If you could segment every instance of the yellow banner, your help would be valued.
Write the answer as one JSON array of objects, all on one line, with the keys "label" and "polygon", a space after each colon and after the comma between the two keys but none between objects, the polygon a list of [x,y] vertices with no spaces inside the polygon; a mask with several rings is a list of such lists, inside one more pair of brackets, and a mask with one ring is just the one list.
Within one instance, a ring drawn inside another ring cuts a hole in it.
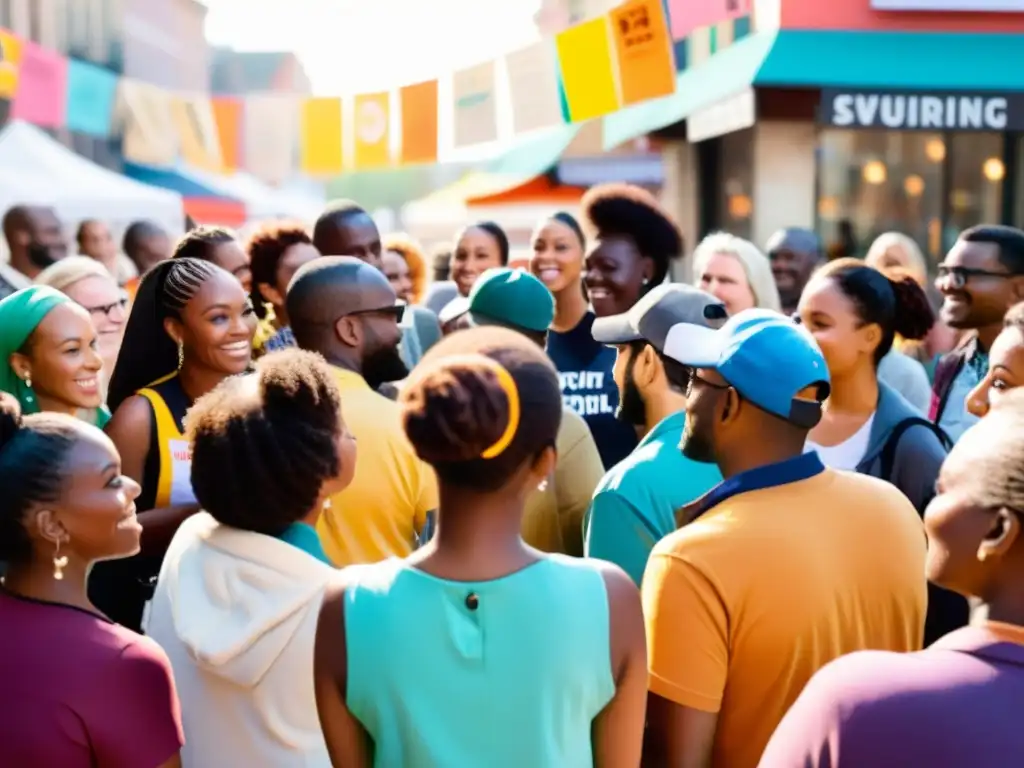
[{"label": "yellow banner", "polygon": [[615,70],[607,16],[602,16],[569,29],[556,36],[556,44],[564,89],[572,123],[584,121],[605,115],[618,109],[620,105],[616,85]]},{"label": "yellow banner", "polygon": [[0,29],[0,98],[12,100],[17,90],[18,76],[18,70],[22,56],[22,40],[6,29]]},{"label": "yellow banner", "polygon": [[341,100],[337,98],[310,98],[303,101],[301,115],[301,167],[304,172],[315,175],[328,175],[340,173],[343,169],[342,118],[342,107]]},{"label": "yellow banner", "polygon": [[203,170],[219,173],[224,170],[217,127],[209,99],[204,97],[189,98],[175,98],[171,104],[178,136],[180,156],[187,164]]},{"label": "yellow banner", "polygon": [[379,93],[361,94],[355,97],[354,108],[354,166],[358,169],[368,169],[384,167],[390,164],[391,157],[390,148],[390,92],[380,92]]}]

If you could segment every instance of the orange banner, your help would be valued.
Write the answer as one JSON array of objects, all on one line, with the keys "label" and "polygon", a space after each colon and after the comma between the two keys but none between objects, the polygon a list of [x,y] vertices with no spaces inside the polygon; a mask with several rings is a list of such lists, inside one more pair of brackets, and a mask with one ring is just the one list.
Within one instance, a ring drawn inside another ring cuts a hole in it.
[{"label": "orange banner", "polygon": [[630,0],[611,11],[612,28],[619,67],[622,104],[627,105],[672,94],[676,87],[676,75],[672,42],[661,0]]},{"label": "orange banner", "polygon": [[332,175],[340,173],[343,168],[342,104],[339,98],[309,98],[304,100],[301,110],[301,167],[304,172],[314,175]]},{"label": "orange banner", "polygon": [[380,92],[369,94],[360,94],[355,97],[354,110],[354,164],[357,169],[370,169],[384,167],[390,164],[390,92]]},{"label": "orange banner", "polygon": [[224,170],[230,172],[236,171],[242,167],[242,117],[243,113],[241,101],[237,98],[222,97],[212,99],[212,107],[221,149],[222,161]]},{"label": "orange banner", "polygon": [[434,163],[438,156],[438,82],[434,80],[403,87],[400,92],[401,108],[401,164]]}]

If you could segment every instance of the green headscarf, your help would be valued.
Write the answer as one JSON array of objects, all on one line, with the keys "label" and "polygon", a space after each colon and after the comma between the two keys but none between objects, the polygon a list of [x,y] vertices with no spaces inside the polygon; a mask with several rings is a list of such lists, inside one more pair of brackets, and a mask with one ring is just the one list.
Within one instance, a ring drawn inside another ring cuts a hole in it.
[{"label": "green headscarf", "polygon": [[11,366],[10,359],[13,354],[21,350],[30,336],[46,316],[54,307],[72,301],[67,295],[47,286],[30,286],[14,293],[0,301],[0,391],[14,395],[18,400],[24,414],[38,413],[39,406],[32,390],[15,372]]}]

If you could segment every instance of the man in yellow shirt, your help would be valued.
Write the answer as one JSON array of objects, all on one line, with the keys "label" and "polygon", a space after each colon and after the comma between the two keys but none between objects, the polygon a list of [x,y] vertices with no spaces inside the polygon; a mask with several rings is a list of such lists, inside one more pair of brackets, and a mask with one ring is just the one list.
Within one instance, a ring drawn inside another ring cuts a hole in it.
[{"label": "man in yellow shirt", "polygon": [[[320,354],[333,366],[341,392],[344,418],[359,447],[354,481],[346,490],[332,497],[317,526],[326,553],[337,566],[374,562],[393,556],[404,557],[414,549],[420,536],[428,529],[437,507],[436,479],[432,469],[420,460],[404,435],[398,405],[375,391],[382,383],[399,380],[409,374],[397,350],[401,335],[398,323],[404,309],[382,272],[365,262],[352,257],[322,257],[306,264],[295,274],[288,288],[286,304],[297,346]],[[275,469],[287,473],[287,466]]]},{"label": "man in yellow shirt", "polygon": [[755,308],[736,314],[718,331],[685,322],[672,327],[665,341],[664,355],[691,369],[682,450],[688,458],[717,464],[725,480],[695,504],[685,525],[656,544],[643,576],[642,592],[648,644],[649,694],[646,754],[652,765],[755,768],[774,729],[814,673],[831,660],[856,650],[912,651],[921,648],[926,604],[925,539],[922,523],[910,501],[896,487],[871,477],[824,468],[816,452],[803,453],[808,432],[818,421],[830,387],[826,362],[811,336],[785,316]]},{"label": "man in yellow shirt", "polygon": [[[583,519],[593,493],[603,474],[603,466],[595,443],[586,422],[566,406],[556,440],[557,465],[554,475],[527,499],[522,522],[522,536],[527,543],[541,550],[581,557],[583,553]],[[486,270],[477,280],[468,297],[454,300],[451,307],[456,316],[464,316],[470,326],[496,325],[520,332],[544,348],[548,329],[554,317],[554,299],[545,285],[534,276],[521,270],[502,267]]]}]

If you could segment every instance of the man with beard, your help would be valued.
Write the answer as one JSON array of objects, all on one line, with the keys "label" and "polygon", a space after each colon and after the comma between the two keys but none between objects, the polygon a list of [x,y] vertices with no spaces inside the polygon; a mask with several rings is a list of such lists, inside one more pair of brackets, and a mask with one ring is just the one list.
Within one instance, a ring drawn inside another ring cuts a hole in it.
[{"label": "man with beard", "polygon": [[944,297],[940,317],[951,328],[967,331],[957,348],[943,357],[936,367],[930,416],[954,442],[978,419],[966,410],[966,397],[988,373],[988,350],[1003,327],[1003,318],[1009,308],[1024,298],[1024,231],[1009,226],[981,225],[963,231],[938,269],[936,285]]},{"label": "man with beard", "polygon": [[[604,471],[599,452],[585,420],[568,406],[563,406],[562,419],[556,440],[557,464],[553,475],[527,498],[522,521],[522,537],[529,545],[544,551],[579,557],[583,555],[583,519],[595,487]],[[545,285],[531,274],[507,267],[486,269],[478,278],[467,297],[454,299],[458,314],[468,327],[499,326],[514,330],[531,339],[542,349],[546,346],[547,330],[555,317],[554,299]]]},{"label": "man with beard", "polygon": [[[333,367],[341,393],[345,422],[358,442],[358,457],[354,479],[347,489],[330,499],[316,526],[327,554],[337,566],[380,561],[392,556],[406,557],[429,528],[437,507],[436,481],[432,469],[418,458],[403,432],[398,405],[373,390],[383,383],[402,379],[409,373],[396,349],[401,335],[398,323],[404,308],[383,273],[363,261],[349,257],[321,257],[305,264],[296,272],[287,290],[286,309],[298,347],[321,354]],[[287,466],[267,470],[287,472]]]},{"label": "man with beard", "polygon": [[640,585],[650,552],[659,540],[676,529],[676,510],[704,495],[723,479],[716,466],[687,459],[678,449],[684,428],[688,369],[663,355],[666,335],[676,323],[692,323],[711,328],[721,327],[727,314],[723,302],[700,290],[683,284],[665,284],[650,290],[628,313],[596,319],[591,332],[596,341],[618,348],[613,376],[620,392],[617,417],[638,429],[644,436],[637,447],[604,475],[595,492],[585,520],[585,555],[617,563]]},{"label": "man with beard", "polygon": [[896,487],[867,476],[826,469],[815,452],[804,453],[808,432],[818,422],[829,387],[827,363],[809,332],[773,311],[753,309],[738,313],[717,331],[691,323],[675,324],[666,336],[664,355],[692,369],[687,392],[687,415],[681,449],[691,459],[716,463],[726,480],[688,509],[687,523],[654,546],[643,580],[642,592],[648,642],[649,688],[646,756],[653,765],[697,765],[718,768],[755,768],[774,729],[812,675],[832,659],[861,648],[909,652],[921,646],[927,597],[924,575],[925,539],[922,522],[910,501]]},{"label": "man with beard", "polygon": [[53,208],[38,206],[16,206],[8,210],[3,219],[3,232],[8,245],[10,260],[9,265],[0,263],[0,299],[30,285],[37,275],[44,269],[65,257],[68,250],[60,221]]},{"label": "man with beard", "polygon": [[802,292],[814,270],[826,259],[821,241],[817,234],[807,229],[791,227],[776,232],[767,242],[766,249],[780,297],[783,312],[787,315],[792,315],[796,310]]},{"label": "man with beard", "polygon": [[[329,256],[348,256],[360,259],[383,273],[382,240],[376,223],[369,213],[351,200],[338,200],[329,203],[315,223],[313,233],[313,244],[322,255]],[[410,307],[401,320],[403,339],[400,349],[401,357],[409,367],[414,366],[431,345],[442,337],[436,314],[420,307]]]}]

